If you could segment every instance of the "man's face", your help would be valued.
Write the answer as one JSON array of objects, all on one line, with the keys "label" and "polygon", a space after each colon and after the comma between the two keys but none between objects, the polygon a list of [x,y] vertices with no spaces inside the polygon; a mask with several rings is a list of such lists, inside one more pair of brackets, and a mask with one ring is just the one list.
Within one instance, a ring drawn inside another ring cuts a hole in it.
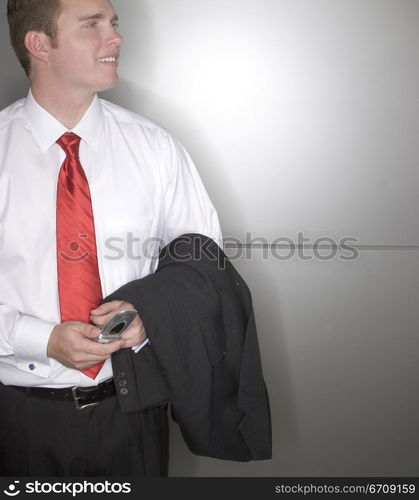
[{"label": "man's face", "polygon": [[48,63],[52,82],[61,87],[67,93],[75,92],[91,94],[114,87],[118,81],[117,70],[120,47],[122,39],[116,31],[117,17],[111,4],[106,0],[61,0],[61,9],[57,24],[57,47],[51,50]]}]

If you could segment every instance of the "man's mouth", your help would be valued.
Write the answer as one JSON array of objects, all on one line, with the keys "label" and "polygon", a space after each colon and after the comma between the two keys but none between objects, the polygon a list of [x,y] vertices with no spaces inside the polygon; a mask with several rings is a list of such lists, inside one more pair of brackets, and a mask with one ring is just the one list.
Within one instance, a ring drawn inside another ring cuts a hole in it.
[{"label": "man's mouth", "polygon": [[108,63],[114,63],[118,61],[118,57],[117,57],[111,56],[113,57],[104,57],[96,60],[99,62]]}]

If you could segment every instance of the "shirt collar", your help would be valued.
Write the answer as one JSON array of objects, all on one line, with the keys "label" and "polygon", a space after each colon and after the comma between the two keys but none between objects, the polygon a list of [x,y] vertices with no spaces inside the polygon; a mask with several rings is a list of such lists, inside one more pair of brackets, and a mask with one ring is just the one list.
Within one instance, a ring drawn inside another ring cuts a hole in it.
[{"label": "shirt collar", "polygon": [[[47,111],[37,103],[32,94],[30,89],[23,108],[27,121],[28,125],[35,139],[44,154],[64,133],[69,131],[66,127]],[[103,113],[98,96],[96,94],[94,99],[82,118],[76,126],[71,131],[78,135],[97,152],[102,122]]]}]

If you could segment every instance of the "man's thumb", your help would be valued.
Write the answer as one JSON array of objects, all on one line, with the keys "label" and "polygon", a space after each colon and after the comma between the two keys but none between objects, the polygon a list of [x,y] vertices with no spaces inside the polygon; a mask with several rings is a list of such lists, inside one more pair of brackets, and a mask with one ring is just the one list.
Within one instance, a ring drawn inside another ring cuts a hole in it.
[{"label": "man's thumb", "polygon": [[82,333],[87,337],[93,339],[99,336],[99,335],[101,331],[100,329],[93,325],[85,325],[85,328],[84,328]]}]

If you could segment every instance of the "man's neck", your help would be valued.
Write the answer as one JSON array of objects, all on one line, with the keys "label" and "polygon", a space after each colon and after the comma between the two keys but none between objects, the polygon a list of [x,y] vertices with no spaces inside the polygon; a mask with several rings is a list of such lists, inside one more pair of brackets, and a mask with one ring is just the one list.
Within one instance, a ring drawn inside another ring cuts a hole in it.
[{"label": "man's neck", "polygon": [[53,116],[68,129],[73,129],[82,118],[92,102],[95,96],[95,94],[88,95],[84,94],[70,96],[64,92],[44,92],[38,87],[32,84],[31,89],[32,95],[38,104]]}]

